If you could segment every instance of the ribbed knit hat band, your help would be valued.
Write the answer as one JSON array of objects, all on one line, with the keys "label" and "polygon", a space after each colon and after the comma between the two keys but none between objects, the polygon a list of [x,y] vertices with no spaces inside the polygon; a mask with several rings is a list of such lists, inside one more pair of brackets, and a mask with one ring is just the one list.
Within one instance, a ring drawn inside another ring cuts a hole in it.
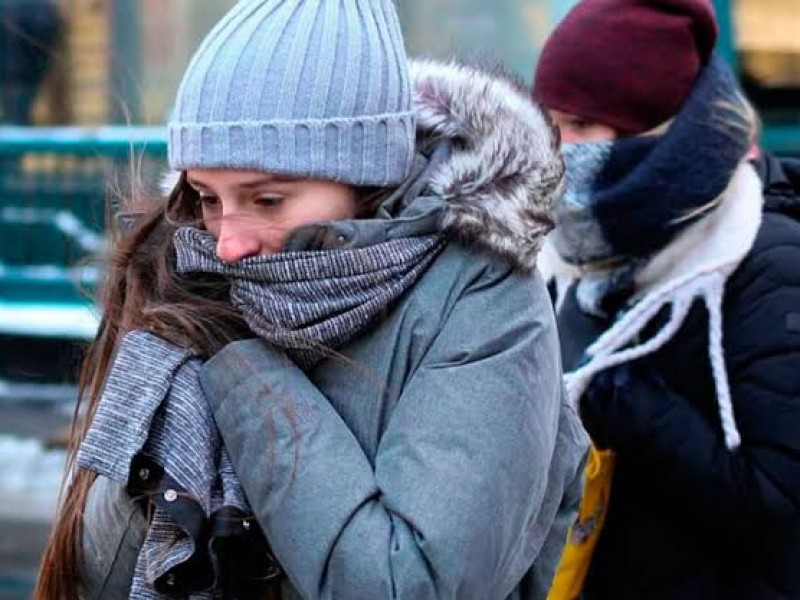
[{"label": "ribbed knit hat band", "polygon": [[180,86],[168,130],[169,163],[174,170],[194,168],[253,170],[317,179],[328,179],[356,185],[384,186],[402,182],[408,173],[414,152],[415,124],[407,62],[397,15],[391,0],[241,0],[211,31],[193,57]]}]

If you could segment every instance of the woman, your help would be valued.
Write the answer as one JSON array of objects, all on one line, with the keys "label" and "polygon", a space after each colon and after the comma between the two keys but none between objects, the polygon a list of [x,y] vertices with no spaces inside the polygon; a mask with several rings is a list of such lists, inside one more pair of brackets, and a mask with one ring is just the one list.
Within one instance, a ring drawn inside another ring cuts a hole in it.
[{"label": "woman", "polygon": [[[757,134],[757,120],[729,68],[712,53],[717,31],[710,2],[699,0],[652,2],[586,0],[575,7],[548,39],[537,68],[534,91],[561,128],[568,183],[564,199],[557,209],[548,267],[556,278],[559,331],[568,386],[594,444],[587,492],[551,597],[599,599],[759,600],[800,598],[800,456],[797,432],[800,428],[800,341],[796,317],[800,300],[800,230],[797,189],[776,162],[763,157],[763,181],[749,160]],[[597,544],[589,562],[583,550]]]},{"label": "woman", "polygon": [[209,35],[191,62],[180,87],[169,131],[170,163],[181,175],[167,204],[150,210],[122,239],[111,261],[103,328],[89,360],[90,423],[77,459],[78,466],[40,577],[37,598],[90,597],[260,597],[264,580],[287,598],[541,598],[546,594],[579,493],[586,434],[563,400],[557,339],[547,291],[533,270],[563,173],[554,130],[519,85],[471,69],[423,62],[408,68],[392,1],[361,0],[354,2],[240,2]]}]

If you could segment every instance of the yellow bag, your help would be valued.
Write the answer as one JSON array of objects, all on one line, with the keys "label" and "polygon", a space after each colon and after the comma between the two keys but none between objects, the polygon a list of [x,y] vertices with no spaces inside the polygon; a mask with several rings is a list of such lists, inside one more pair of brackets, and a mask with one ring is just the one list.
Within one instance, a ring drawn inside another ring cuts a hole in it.
[{"label": "yellow bag", "polygon": [[561,560],[556,570],[552,587],[546,600],[575,600],[580,596],[595,547],[605,520],[610,494],[614,462],[614,453],[610,450],[599,450],[591,445],[585,471],[584,488],[577,519],[569,531],[568,538]]}]

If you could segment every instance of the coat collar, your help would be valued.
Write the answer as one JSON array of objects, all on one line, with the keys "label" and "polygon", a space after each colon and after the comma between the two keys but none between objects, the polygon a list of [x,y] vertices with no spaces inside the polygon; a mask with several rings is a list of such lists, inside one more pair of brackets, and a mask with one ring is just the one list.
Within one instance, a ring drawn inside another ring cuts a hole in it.
[{"label": "coat collar", "polygon": [[479,245],[525,269],[533,269],[545,237],[553,225],[552,208],[562,191],[564,168],[558,149],[559,141],[557,131],[544,113],[531,99],[527,90],[507,74],[500,71],[491,72],[463,65],[430,61],[411,61],[411,68],[418,125],[418,137],[422,146],[438,141],[447,141],[452,149],[451,156],[433,171],[428,182],[428,190],[445,201],[443,228],[461,239]]}]

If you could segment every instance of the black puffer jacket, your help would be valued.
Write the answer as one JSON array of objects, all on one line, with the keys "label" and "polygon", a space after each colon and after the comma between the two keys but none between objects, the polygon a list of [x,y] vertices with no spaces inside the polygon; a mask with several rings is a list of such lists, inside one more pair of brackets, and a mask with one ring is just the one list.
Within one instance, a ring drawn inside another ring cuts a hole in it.
[{"label": "black puffer jacket", "polygon": [[[800,599],[800,198],[800,163],[782,163],[766,156],[757,167],[765,184],[766,207],[762,225],[751,252],[727,283],[724,306],[724,347],[736,419],[742,438],[742,448],[732,453],[725,449],[708,355],[708,319],[705,307],[699,301],[674,339],[654,356],[597,376],[581,402],[583,421],[598,446],[615,448],[617,456],[608,517],[593,559],[585,590],[585,600],[771,600]],[[578,308],[572,289],[558,315],[566,370],[574,369],[588,343],[610,324],[586,317]]]}]

